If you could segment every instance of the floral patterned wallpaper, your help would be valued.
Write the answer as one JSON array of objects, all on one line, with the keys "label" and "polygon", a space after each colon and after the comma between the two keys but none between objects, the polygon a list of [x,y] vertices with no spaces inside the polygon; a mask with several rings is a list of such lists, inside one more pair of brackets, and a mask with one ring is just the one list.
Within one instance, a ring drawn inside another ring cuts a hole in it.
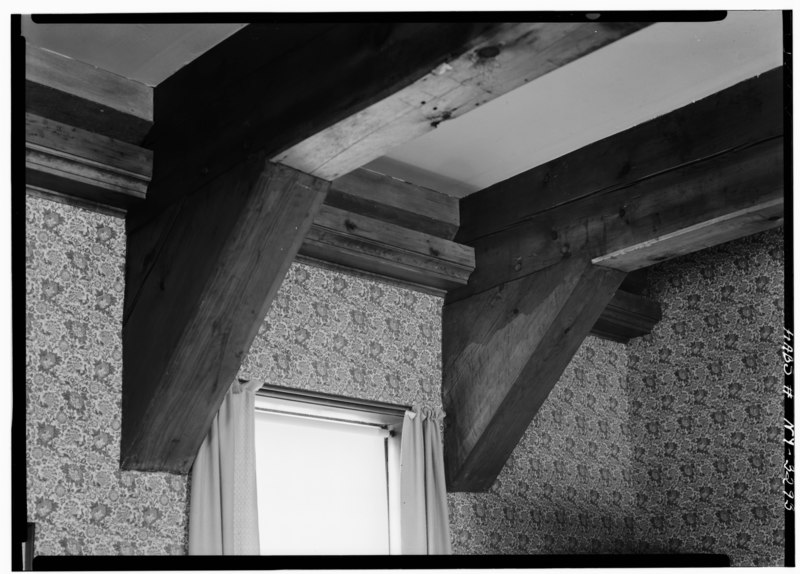
[{"label": "floral patterned wallpaper", "polygon": [[538,412],[488,493],[450,493],[448,497],[454,554],[531,554],[631,552],[634,531],[631,480],[633,449],[627,426],[629,404],[624,390],[627,355],[624,345],[588,336]]},{"label": "floral patterned wallpaper", "polygon": [[626,346],[590,337],[583,344],[527,430],[489,493],[449,493],[454,552],[461,553],[519,554],[586,553],[679,553],[706,552],[728,554],[734,566],[783,565],[784,541],[782,490],[782,395],[783,241],[782,229],[736,241],[661,264],[649,272],[649,296],[661,302],[664,317],[649,336],[634,340]]},{"label": "floral patterned wallpaper", "polygon": [[265,383],[404,405],[417,405],[441,408],[441,298],[369,279],[299,263],[293,263],[240,370],[239,378],[258,379]]},{"label": "floral patterned wallpaper", "polygon": [[185,546],[186,476],[119,471],[121,396],[121,330],[125,244],[123,220],[29,196],[26,206],[26,326],[27,420],[26,435],[28,520],[36,523],[35,551],[39,555],[183,554]]},{"label": "floral patterned wallpaper", "polygon": [[629,399],[630,431],[635,440],[633,481],[637,522],[637,548],[643,552],[712,552],[728,554],[734,566],[783,565],[784,535],[782,484],[783,389],[782,366],[784,271],[782,228],[749,237],[655,266],[649,276],[650,296],[661,302],[664,317],[650,335],[629,343],[629,374],[623,388]]},{"label": "floral patterned wallpaper", "polygon": [[[449,493],[453,548],[456,553],[534,553],[719,552],[731,555],[735,565],[781,564],[784,552],[780,488],[782,404],[779,349],[782,335],[783,259],[782,233],[779,229],[665,263],[652,269],[650,296],[661,301],[665,316],[651,335],[625,345],[588,337],[521,440],[489,493]],[[121,326],[125,242],[123,221],[40,199],[27,199],[27,435],[29,519],[37,523],[37,554],[182,554],[185,550],[187,488],[185,476],[118,471],[121,376]],[[441,407],[441,298],[363,278],[295,262],[289,270],[238,376],[280,385],[408,405]]]}]

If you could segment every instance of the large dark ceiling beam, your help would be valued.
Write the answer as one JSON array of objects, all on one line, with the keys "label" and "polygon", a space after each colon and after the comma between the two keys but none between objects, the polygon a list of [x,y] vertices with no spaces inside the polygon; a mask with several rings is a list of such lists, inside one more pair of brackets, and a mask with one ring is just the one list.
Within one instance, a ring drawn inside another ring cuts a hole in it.
[{"label": "large dark ceiling beam", "polygon": [[[464,23],[261,24],[247,26],[162,83],[156,90],[155,126],[146,141],[159,158],[150,192],[149,212],[186,194],[238,162],[243,155],[264,149],[277,161],[331,181],[363,165],[387,151],[532,80],[648,25],[644,23]],[[133,227],[148,215],[142,212],[128,221]],[[207,144],[212,133],[215,145]]]},{"label": "large dark ceiling beam", "polygon": [[[648,325],[660,311],[643,300],[607,289],[626,274],[657,262],[780,225],[783,219],[783,90],[781,70],[774,70],[686,107],[540,166],[462,200],[462,226],[456,238],[475,248],[476,269],[466,286],[448,291],[443,314],[443,398],[450,422],[444,432],[448,484],[455,490],[483,490],[489,487],[582,340],[592,329],[608,336],[610,322],[617,325],[610,335],[624,337]],[[532,300],[528,291],[539,293]],[[599,318],[605,308],[606,320]]]},{"label": "large dark ceiling beam", "polygon": [[[312,239],[351,256],[354,235],[359,262],[374,248],[374,218],[330,208],[319,212],[329,182],[395,147],[530,80],[644,26],[597,23],[566,24],[430,23],[247,26],[166,82],[156,91],[156,124],[146,140],[156,159],[147,201],[127,212],[128,253],[124,323],[122,466],[129,469],[187,471],[207,429],[250,344],[289,265],[318,216],[325,220],[325,234]],[[413,248],[391,263],[436,269],[445,251],[449,253],[445,273],[471,266],[471,252],[443,238],[402,232]]]},{"label": "large dark ceiling beam", "polygon": [[461,201],[461,226],[456,240],[470,244],[478,238],[503,231],[537,215],[600,193],[607,193],[670,170],[779,136],[783,135],[783,74],[781,68],[777,68],[657,118],[603,139],[468,196]]},{"label": "large dark ceiling beam", "polygon": [[131,205],[144,200],[152,169],[152,152],[138,146],[26,112],[26,185],[30,193],[83,206],[98,206],[121,213]]},{"label": "large dark ceiling beam", "polygon": [[461,227],[456,239],[476,248],[476,270],[467,286],[449,294],[451,301],[549,266],[565,257],[586,253],[597,264],[629,271],[781,224],[783,207],[783,136],[782,71],[778,68],[651,121],[571,153],[465,198],[461,203]]},{"label": "large dark ceiling beam", "polygon": [[472,248],[451,241],[459,226],[459,199],[364,169],[358,169],[333,181],[325,201],[299,251],[299,258],[309,263],[348,269],[400,283],[415,289],[441,295],[448,289],[465,285],[474,267],[474,253]]},{"label": "large dark ceiling beam", "polygon": [[[227,72],[223,86],[212,85],[213,98],[202,96],[196,106],[184,87],[199,85],[189,77],[169,86],[180,95],[165,96],[178,107],[156,128],[149,139],[157,160],[148,202],[128,212],[128,257],[123,335],[123,413],[121,459],[123,469],[188,471],[199,446],[264,317],[275,294],[321,206],[330,183],[324,180],[269,161],[269,156],[370,105],[425,75],[452,51],[469,50],[475,37],[493,28],[487,24],[432,26],[341,24],[309,32],[305,26],[288,25],[281,36],[284,45],[277,49],[266,39],[275,31],[268,27],[244,28],[266,42],[259,51],[242,53],[236,34],[207,55],[213,64],[233,45],[243,76]],[[205,80],[204,55],[192,66]]]},{"label": "large dark ceiling beam", "polygon": [[662,261],[780,225],[783,220],[783,141],[778,137],[745,148],[696,162],[639,182],[628,187],[590,197],[576,203],[531,217],[517,227],[473,241],[477,266],[467,286],[449,292],[449,301],[463,298],[552,265],[566,257],[586,255],[599,265],[627,271],[643,268]]},{"label": "large dark ceiling beam", "polygon": [[34,46],[26,43],[25,96],[25,106],[26,112],[118,140],[137,145],[141,143],[153,124],[153,89],[145,85],[62,55]]},{"label": "large dark ceiling beam", "polygon": [[426,133],[446,121],[450,121],[504,94],[587,54],[649,25],[647,22],[623,23],[550,22],[504,24],[494,28],[489,34],[477,37],[471,48],[435,68],[431,74],[395,92],[378,107],[371,107],[347,117],[279,154],[275,160],[326,179],[335,179],[379,157],[375,149],[386,151]]},{"label": "large dark ceiling beam", "polygon": [[152,172],[153,153],[138,145],[152,125],[153,111],[152,88],[98,68],[34,46],[26,45],[25,94],[25,168],[27,193],[71,204],[121,215],[130,206],[144,199]]}]

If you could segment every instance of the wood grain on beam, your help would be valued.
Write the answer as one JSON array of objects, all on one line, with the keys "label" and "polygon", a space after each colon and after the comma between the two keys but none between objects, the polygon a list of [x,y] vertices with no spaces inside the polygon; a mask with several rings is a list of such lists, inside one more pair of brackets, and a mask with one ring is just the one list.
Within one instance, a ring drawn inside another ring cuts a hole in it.
[{"label": "wood grain on beam", "polygon": [[[495,23],[412,24],[374,23],[328,25],[309,28],[298,23],[283,26],[278,47],[272,44],[273,27],[266,25],[250,25],[218,45],[182,71],[177,81],[168,81],[158,92],[158,122],[148,140],[157,159],[146,203],[129,211],[126,218],[129,270],[147,269],[154,254],[158,253],[164,235],[151,229],[167,229],[182,217],[183,203],[191,202],[193,194],[252,154],[275,154],[385,97],[428,73],[452,53],[461,53],[472,45],[474,37],[499,26]],[[213,96],[202,95],[195,105],[193,90],[207,78],[206,61],[216,70],[221,63],[231,66],[223,75],[222,85]],[[129,272],[126,278],[126,317],[131,311],[147,273]],[[242,48],[252,44],[241,40],[240,33],[265,39],[265,49],[242,53]],[[162,99],[173,104],[173,109],[162,108]]]},{"label": "wood grain on beam", "polygon": [[[245,154],[263,150],[269,152],[277,161],[329,180],[336,179],[447,120],[638,29],[647,24],[582,23],[512,24],[459,22],[455,23],[342,23],[311,28],[304,24],[284,24],[280,32],[281,44],[274,47],[272,25],[250,25],[213,48],[176,81],[159,88],[159,97],[172,104],[172,110],[157,110],[158,123],[147,141],[159,158],[151,192],[152,204],[172,201],[233,166]],[[217,67],[227,64],[222,85],[215,85],[215,97],[201,96],[198,104],[192,103],[197,86],[207,86],[194,77],[208,78],[203,69],[205,60]],[[240,40],[241,34],[262,35],[269,49],[240,50],[255,43]],[[213,134],[214,145],[208,145],[209,133]],[[461,85],[472,77],[468,90]],[[492,58],[496,46],[501,52]]]},{"label": "wood grain on beam", "polygon": [[364,169],[358,169],[333,181],[325,202],[328,205],[404,227],[408,229],[450,240],[455,236],[459,226],[459,200],[453,197],[394,178]]},{"label": "wood grain on beam", "polygon": [[153,124],[153,90],[148,86],[65,56],[27,44],[26,49],[26,76],[25,106],[27,112],[126,142],[139,145]]},{"label": "wood grain on beam", "polygon": [[146,275],[142,287],[127,310],[123,328],[123,403],[121,460],[123,469],[162,470],[185,473],[189,470],[199,446],[252,341],[285,274],[324,199],[329,183],[276,164],[254,157],[197,192],[167,226],[137,232],[160,234],[156,252],[128,263],[129,273]]},{"label": "wood grain on beam", "polygon": [[515,23],[496,26],[475,37],[451,58],[441,62],[418,80],[359,112],[349,116],[276,156],[274,160],[326,179],[334,179],[363,165],[401,144],[423,135],[444,122],[454,119],[499,96],[644,27],[650,23]]},{"label": "wood grain on beam", "polygon": [[585,255],[602,265],[628,271],[644,267],[681,255],[781,225],[783,220],[783,138],[779,137],[743,149],[711,157],[641,181],[631,186],[596,195],[534,216],[514,228],[474,241],[476,268],[467,286],[448,293],[448,300],[456,300],[554,264],[567,257]]},{"label": "wood grain on beam", "polygon": [[[269,24],[251,24],[222,42],[200,57],[180,79],[159,88],[157,96],[173,106],[164,110],[157,101],[158,122],[147,142],[159,158],[150,192],[150,211],[179,199],[235,165],[246,155],[263,151],[273,156],[341,120],[384,98],[429,72],[455,51],[459,53],[469,48],[473,37],[497,26],[492,23],[420,24],[363,22],[315,26],[297,23],[282,25],[278,47],[271,39],[276,30]],[[221,85],[201,83],[207,77],[206,61],[214,67],[221,61],[229,65]],[[244,52],[241,35],[263,38],[263,47]],[[194,105],[193,97],[198,85],[215,94],[203,97]],[[149,213],[143,213],[133,218],[147,220]],[[131,220],[128,225],[142,224]]]},{"label": "wood grain on beam", "polygon": [[60,196],[71,196],[78,199],[119,209],[124,209],[137,202],[144,200],[152,171],[152,152],[141,147],[35,115],[26,113],[26,184],[43,191],[48,190]]},{"label": "wood grain on beam", "polygon": [[237,43],[222,42],[208,61],[202,55],[183,78],[186,88],[171,81],[173,113],[158,112],[158,125],[148,140],[157,160],[146,204],[127,212],[128,253],[123,331],[124,351],[122,465],[125,469],[187,471],[218,407],[266,313],[269,303],[312,223],[328,186],[322,179],[264,162],[267,158],[386,97],[429,72],[452,52],[461,53],[471,45],[474,38],[497,24],[338,24],[310,34],[300,24],[283,36],[288,46],[273,53],[267,50],[230,54],[248,62],[225,73],[224,86],[194,106],[192,89],[205,74],[203,64],[234,60],[217,57]]},{"label": "wood grain on beam", "polygon": [[482,491],[488,489],[574,354],[611,299],[626,274],[622,272],[596,267],[585,258],[574,257],[564,260],[550,267],[457,302],[445,304],[443,311],[443,403],[448,414],[444,437],[444,446],[448,491]]},{"label": "wood grain on beam", "polygon": [[642,296],[627,292],[620,288],[615,294],[591,329],[591,334],[598,337],[627,344],[630,339],[649,334],[662,316],[661,308],[658,303]]},{"label": "wood grain on beam", "polygon": [[778,136],[783,135],[782,69],[778,68],[660,117],[594,143],[464,198],[461,203],[461,227],[456,240],[465,243],[504,230],[540,213],[600,193],[607,193],[669,170]]},{"label": "wood grain on beam", "polygon": [[[548,39],[548,33],[520,32],[524,24],[460,23],[380,23],[340,24],[310,28],[303,25],[283,29],[278,50],[257,49],[244,53],[236,34],[197,60],[178,82],[169,82],[165,101],[172,102],[172,110],[158,109],[157,124],[146,143],[155,153],[154,175],[146,203],[127,212],[128,266],[124,320],[123,467],[135,469],[186,471],[258,327],[291,259],[295,256],[322,200],[323,180],[333,180],[419,134],[416,115],[404,115],[411,105],[435,114],[424,122],[426,130],[533,77],[499,81],[469,91],[480,99],[446,97],[459,85],[462,68],[448,63],[469,53],[475,56],[471,64],[489,78],[498,53],[515,54],[515,42],[530,45],[531,36]],[[592,23],[558,40],[549,41],[537,73],[544,73],[643,26]],[[215,95],[203,94],[194,102],[195,91],[209,78],[205,62],[216,67],[227,61],[232,67],[223,72],[223,86],[209,86]],[[284,160],[316,175],[285,171],[263,162],[307,140],[306,152],[296,147]],[[448,103],[448,110],[433,110],[426,99],[407,102],[395,94],[422,80],[426,87],[409,93]],[[305,163],[311,150],[323,165],[308,170]],[[526,65],[532,56],[516,53],[514,65]],[[362,251],[372,230],[361,220],[366,237],[360,237]],[[434,236],[419,246],[438,250]]]},{"label": "wood grain on beam", "polygon": [[302,256],[414,284],[441,289],[446,289],[466,284],[468,278],[474,267],[474,256],[472,248],[441,238],[323,204],[298,254]]}]

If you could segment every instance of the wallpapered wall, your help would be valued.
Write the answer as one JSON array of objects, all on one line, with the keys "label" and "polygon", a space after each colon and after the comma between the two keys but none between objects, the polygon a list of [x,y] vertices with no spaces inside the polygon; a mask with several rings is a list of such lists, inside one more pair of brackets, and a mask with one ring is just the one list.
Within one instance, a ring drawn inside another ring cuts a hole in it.
[{"label": "wallpapered wall", "polygon": [[651,552],[715,552],[729,554],[734,566],[783,565],[784,544],[782,486],[783,375],[780,348],[783,341],[783,232],[780,228],[655,266],[649,276],[650,296],[661,302],[664,318],[647,337],[632,341],[628,347],[629,371],[624,390],[629,400],[631,436],[635,437],[633,482],[640,550]]},{"label": "wallpapered wall", "polygon": [[[780,229],[662,264],[651,271],[651,296],[661,301],[665,317],[652,334],[626,346],[590,337],[584,342],[488,493],[448,495],[455,553],[673,552],[713,551],[730,554],[736,565],[781,564],[783,549],[781,485],[781,359],[783,275],[783,237]],[[36,198],[28,198],[26,242],[27,274],[27,436],[29,520],[37,522],[37,554],[182,554],[185,549],[187,478],[157,473],[122,472],[118,470],[121,384],[121,330],[125,242],[123,221]],[[238,375],[270,383],[406,405],[441,406],[441,299],[383,283],[296,263],[292,266]]]},{"label": "wallpapered wall", "polygon": [[624,389],[627,356],[624,345],[588,336],[534,419],[488,493],[452,493],[448,495],[454,552],[481,554],[621,553],[632,551],[633,529],[633,498],[631,490],[632,445],[626,424],[630,407]]},{"label": "wallpapered wall", "polygon": [[633,340],[628,347],[589,337],[576,354],[488,493],[449,495],[455,553],[708,552],[728,554],[735,566],[782,565],[784,548],[782,485],[782,399],[783,233],[777,229],[654,266],[649,275],[649,296],[661,302],[664,317],[649,336]]},{"label": "wallpapered wall", "polygon": [[36,522],[36,553],[42,555],[86,554],[183,554],[185,546],[186,478],[175,475],[119,471],[121,396],[121,331],[125,248],[124,221],[41,199],[28,197],[26,207],[26,330],[27,416],[26,436],[28,521]]},{"label": "wallpapered wall", "polygon": [[[157,473],[121,472],[118,467],[120,438],[121,381],[121,331],[125,248],[124,221],[37,198],[28,198],[26,214],[27,350],[27,436],[29,520],[37,522],[36,552],[42,555],[83,554],[184,554],[186,541],[187,477]],[[302,264],[293,264],[238,375],[265,382],[399,404],[441,407],[440,377],[441,298]]]},{"label": "wallpapered wall", "polygon": [[239,377],[271,384],[398,404],[441,407],[441,298],[355,276],[295,263],[291,267],[240,370]]}]

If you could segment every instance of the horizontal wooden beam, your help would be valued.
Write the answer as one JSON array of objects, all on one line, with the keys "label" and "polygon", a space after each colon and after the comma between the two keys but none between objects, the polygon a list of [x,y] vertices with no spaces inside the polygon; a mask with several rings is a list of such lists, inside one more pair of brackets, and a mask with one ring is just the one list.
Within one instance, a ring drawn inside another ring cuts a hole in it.
[{"label": "horizontal wooden beam", "polygon": [[323,204],[299,251],[300,256],[313,259],[407,283],[444,290],[465,284],[474,267],[474,254],[472,248],[441,238]]},{"label": "horizontal wooden beam", "polygon": [[144,200],[152,171],[152,152],[138,146],[32,114],[26,112],[26,184],[32,188],[62,196],[123,210],[136,203]]},{"label": "horizontal wooden beam", "polygon": [[[491,24],[339,24],[309,32],[302,25],[282,35],[288,46],[274,53],[260,49],[253,53],[238,53],[246,71],[243,76],[226,71],[223,86],[211,97],[202,94],[199,107],[193,103],[192,94],[173,82],[168,100],[175,103],[174,116],[160,112],[152,137],[147,138],[156,158],[154,177],[145,204],[129,211],[126,221],[128,245],[123,339],[124,345],[122,462],[124,469],[186,471],[265,314],[286,269],[299,250],[315,219],[328,187],[325,180],[265,160],[284,149],[384,99],[423,76],[453,55],[472,47],[475,38],[498,26]],[[353,241],[361,255],[396,232],[413,247],[417,268],[424,254],[431,256],[426,268],[447,276],[464,261],[471,263],[468,250],[443,239],[328,206],[323,214],[325,247],[352,254]],[[201,56],[183,78],[189,88],[208,76],[202,65],[233,61],[214,49],[211,55]],[[389,259],[395,268],[410,257],[405,252],[402,259]]]},{"label": "horizontal wooden beam", "polygon": [[781,225],[783,221],[783,139],[779,137],[744,149],[712,157],[642,181],[628,187],[591,197],[533,217],[517,227],[475,241],[476,268],[467,286],[448,292],[448,300],[455,300],[483,291],[500,283],[521,277],[570,257],[585,255],[598,264],[626,271],[642,268],[678,256]]},{"label": "horizontal wooden beam", "polygon": [[454,57],[441,62],[428,74],[369,107],[345,118],[277,155],[274,160],[326,179],[335,179],[367,163],[399,145],[424,134],[446,121],[452,120],[499,96],[644,27],[650,23],[556,23],[526,22],[494,26],[473,37]]},{"label": "horizontal wooden beam", "polygon": [[[244,54],[241,48],[252,44],[238,40],[240,33],[265,40],[267,48],[272,46],[274,29],[268,25],[252,25],[235,34],[193,62],[188,70],[180,72],[179,82],[169,81],[156,95],[175,106],[171,111],[157,105],[158,122],[148,140],[157,159],[146,203],[129,211],[125,222],[128,234],[128,259],[144,270],[150,253],[157,253],[160,234],[151,232],[149,228],[168,228],[195,193],[253,153],[273,154],[387,97],[423,76],[453,54],[460,54],[474,44],[474,38],[500,26],[496,23],[461,23],[441,24],[365,23],[329,25],[309,28],[299,24],[287,24],[278,35],[283,45]],[[220,63],[230,63],[234,71],[225,71],[223,84],[213,97],[202,95],[199,106],[193,103],[193,93],[184,91],[201,84],[208,77],[205,62],[215,69]],[[126,280],[126,313],[135,300],[145,275],[129,274]],[[269,105],[264,105],[265,94],[270,94]]]},{"label": "horizontal wooden beam", "polygon": [[[181,77],[158,87],[157,124],[147,142],[158,158],[147,211],[132,215],[128,225],[140,225],[168,204],[180,199],[232,167],[248,154],[263,152],[273,156],[352,114],[360,111],[429,73],[454,51],[458,53],[468,49],[474,36],[497,27],[492,23],[418,24],[363,22],[313,26],[296,23],[283,24],[278,31],[279,45],[273,40],[277,28],[269,24],[250,24],[199,57]],[[207,68],[217,69],[220,62],[230,65],[219,86],[209,75]],[[195,105],[193,97],[198,85],[214,95],[202,95]]]},{"label": "horizontal wooden beam", "polygon": [[[303,24],[250,25],[216,46],[177,79],[159,87],[158,99],[172,104],[167,111],[157,102],[157,124],[147,142],[159,157],[151,191],[150,209],[172,202],[236,164],[243,155],[265,150],[278,162],[332,181],[435,127],[564,64],[647,25],[643,23],[449,23],[433,23],[344,23],[309,27]],[[214,97],[202,94],[194,104],[193,97],[198,85],[207,90],[209,74],[201,70],[207,61],[215,70],[227,64],[222,83],[213,85]],[[243,47],[256,46],[260,36],[263,46],[243,53]],[[144,212],[136,217],[148,219]],[[269,105],[263,104],[268,93]]]},{"label": "horizontal wooden beam", "polygon": [[784,152],[781,73],[773,72],[657,120],[573,153],[462,200],[462,227],[455,238],[475,247],[476,269],[466,286],[448,291],[443,314],[443,398],[449,421],[444,435],[448,487],[452,490],[484,490],[489,487],[581,342],[592,331],[620,340],[651,329],[660,314],[656,304],[616,290],[628,271],[782,224]]},{"label": "horizontal wooden beam", "polygon": [[257,157],[251,159],[195,194],[193,203],[184,205],[168,227],[150,230],[160,236],[150,256],[128,261],[128,273],[146,275],[135,301],[130,301],[123,325],[123,377],[121,463],[123,469],[187,472],[214,416],[266,314],[270,304],[325,196],[329,183]]},{"label": "horizontal wooden beam", "polygon": [[606,194],[670,170],[775,137],[783,134],[783,69],[777,68],[665,115],[599,141],[468,196],[461,201],[461,225],[457,240],[466,243],[513,227],[537,215],[600,193]]},{"label": "horizontal wooden beam", "polygon": [[630,339],[649,334],[662,317],[661,307],[658,303],[642,296],[627,292],[620,288],[616,292],[603,311],[591,329],[590,334],[602,338],[626,344]]},{"label": "horizontal wooden beam", "polygon": [[[606,169],[607,162],[619,162],[603,153],[583,165],[584,172],[598,171],[601,190],[525,216],[513,225],[484,235],[493,223],[467,244],[475,246],[476,268],[467,286],[448,292],[448,300],[453,301],[536,271],[571,256],[589,256],[595,264],[629,271],[783,224],[783,196],[784,150],[781,95],[782,86],[773,73],[763,75],[764,80],[732,88],[700,103],[707,107],[716,100],[715,115],[698,116],[695,121],[713,126],[741,125],[735,139],[727,140],[715,131],[706,134],[712,143],[705,146],[691,138],[696,136],[686,107],[673,118],[675,125],[685,125],[688,132],[681,137],[673,130],[670,149],[661,149],[670,161],[657,160],[658,170],[642,168],[638,172],[652,174],[622,185],[611,182]],[[573,165],[570,155],[547,165],[555,172],[562,173],[565,165]],[[747,122],[731,122],[730,110],[741,112],[752,109]],[[521,185],[517,189],[521,205],[529,204],[530,188]],[[693,149],[703,149],[702,157],[694,159],[684,153],[687,146]],[[651,132],[650,123],[636,129],[644,137]],[[630,136],[630,132],[623,132],[623,144]],[[619,149],[632,148],[631,144],[624,144]],[[462,220],[466,204],[462,202]]]},{"label": "horizontal wooden beam", "polygon": [[584,258],[575,257],[561,261],[550,267],[456,302],[445,304],[443,311],[443,401],[448,417],[444,435],[444,449],[448,491],[483,491],[489,488],[572,357],[613,296],[625,275],[621,272],[597,267]]},{"label": "horizontal wooden beam", "polygon": [[125,142],[136,144],[141,143],[153,124],[153,90],[148,86],[65,56],[28,44],[26,48],[25,89],[25,107],[27,112],[59,122]]},{"label": "horizontal wooden beam", "polygon": [[459,202],[456,198],[388,176],[364,169],[358,169],[333,181],[325,202],[328,205],[380,220],[412,230],[449,240],[455,236],[459,226]]}]

